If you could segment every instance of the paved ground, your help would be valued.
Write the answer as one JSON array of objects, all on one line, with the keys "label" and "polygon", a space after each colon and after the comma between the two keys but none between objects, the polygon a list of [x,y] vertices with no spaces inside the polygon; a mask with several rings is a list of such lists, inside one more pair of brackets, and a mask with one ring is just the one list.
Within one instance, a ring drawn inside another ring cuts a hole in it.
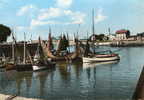
[{"label": "paved ground", "polygon": [[28,98],[15,96],[8,95],[0,94],[0,100],[41,100],[43,99],[38,99]]}]

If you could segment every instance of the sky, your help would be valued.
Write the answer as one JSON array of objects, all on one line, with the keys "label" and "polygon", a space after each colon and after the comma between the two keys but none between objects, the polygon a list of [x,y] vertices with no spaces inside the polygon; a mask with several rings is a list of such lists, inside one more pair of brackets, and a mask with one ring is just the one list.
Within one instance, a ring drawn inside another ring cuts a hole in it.
[{"label": "sky", "polygon": [[[27,40],[31,39],[35,40],[37,40],[39,35],[42,39],[46,39],[48,38],[49,28],[51,28],[52,32],[52,36],[57,37],[61,35],[61,34],[68,33],[70,37],[72,39],[74,32],[76,35],[77,31],[80,38],[86,38],[88,32],[88,36],[92,34],[92,9],[94,9],[95,17],[94,15],[95,21],[95,33],[98,34],[104,33],[107,34],[108,32],[108,28],[110,28],[112,33],[114,34],[116,30],[123,29],[129,29],[131,32],[131,34],[136,34],[140,32],[144,32],[144,19],[143,21],[144,15],[144,0],[0,0],[0,24],[3,24],[10,27],[13,31],[18,41],[19,40],[23,40],[24,31],[26,34]],[[9,40],[11,40],[10,37]]]}]

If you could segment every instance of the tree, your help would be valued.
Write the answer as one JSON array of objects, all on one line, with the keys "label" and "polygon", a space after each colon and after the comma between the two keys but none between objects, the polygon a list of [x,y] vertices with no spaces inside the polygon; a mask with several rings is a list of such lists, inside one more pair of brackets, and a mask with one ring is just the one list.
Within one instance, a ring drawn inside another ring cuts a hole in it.
[{"label": "tree", "polygon": [[7,39],[11,34],[11,29],[8,27],[2,24],[0,24],[0,41],[1,43],[7,41]]}]

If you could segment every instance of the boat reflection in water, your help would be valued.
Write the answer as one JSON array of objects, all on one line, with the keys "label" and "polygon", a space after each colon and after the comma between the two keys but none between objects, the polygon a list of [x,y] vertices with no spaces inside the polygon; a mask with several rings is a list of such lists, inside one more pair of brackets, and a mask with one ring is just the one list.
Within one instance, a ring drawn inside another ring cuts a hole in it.
[{"label": "boat reflection in water", "polygon": [[29,94],[31,86],[32,86],[32,76],[33,76],[31,72],[22,72],[18,74],[16,74],[16,81],[15,79],[16,83],[17,91],[17,95],[19,95],[23,92],[22,89],[23,88],[22,84],[25,83],[26,87],[26,92],[29,97],[28,93]]},{"label": "boat reflection in water", "polygon": [[118,63],[120,61],[110,61],[106,62],[100,62],[88,63],[83,63],[83,69],[85,69],[99,66],[103,65],[107,65],[114,64]]},{"label": "boat reflection in water", "polygon": [[[39,97],[44,97],[45,93],[47,92],[45,86],[46,88],[46,83],[47,79],[50,74],[51,73],[52,78],[51,80],[53,83],[52,79],[53,80],[53,76],[52,72],[48,71],[49,70],[42,70],[44,71],[34,72],[33,74],[36,79],[38,79],[37,83],[38,81],[38,86],[37,86],[39,91],[38,92]],[[51,87],[52,89],[52,86]]]}]

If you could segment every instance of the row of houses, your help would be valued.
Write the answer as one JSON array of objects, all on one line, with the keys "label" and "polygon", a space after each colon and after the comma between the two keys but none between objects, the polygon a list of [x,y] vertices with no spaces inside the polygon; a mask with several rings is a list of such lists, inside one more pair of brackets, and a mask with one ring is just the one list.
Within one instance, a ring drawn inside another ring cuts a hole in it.
[{"label": "row of houses", "polygon": [[114,33],[116,34],[103,35],[105,34],[98,35],[92,34],[94,35],[90,36],[90,39],[93,40],[99,40],[99,37],[101,37],[101,40],[106,40],[117,41],[121,41],[126,40],[131,41],[140,40],[144,40],[144,32],[140,33],[138,33],[135,35],[131,35],[129,30],[123,29],[119,30],[118,30]]}]

